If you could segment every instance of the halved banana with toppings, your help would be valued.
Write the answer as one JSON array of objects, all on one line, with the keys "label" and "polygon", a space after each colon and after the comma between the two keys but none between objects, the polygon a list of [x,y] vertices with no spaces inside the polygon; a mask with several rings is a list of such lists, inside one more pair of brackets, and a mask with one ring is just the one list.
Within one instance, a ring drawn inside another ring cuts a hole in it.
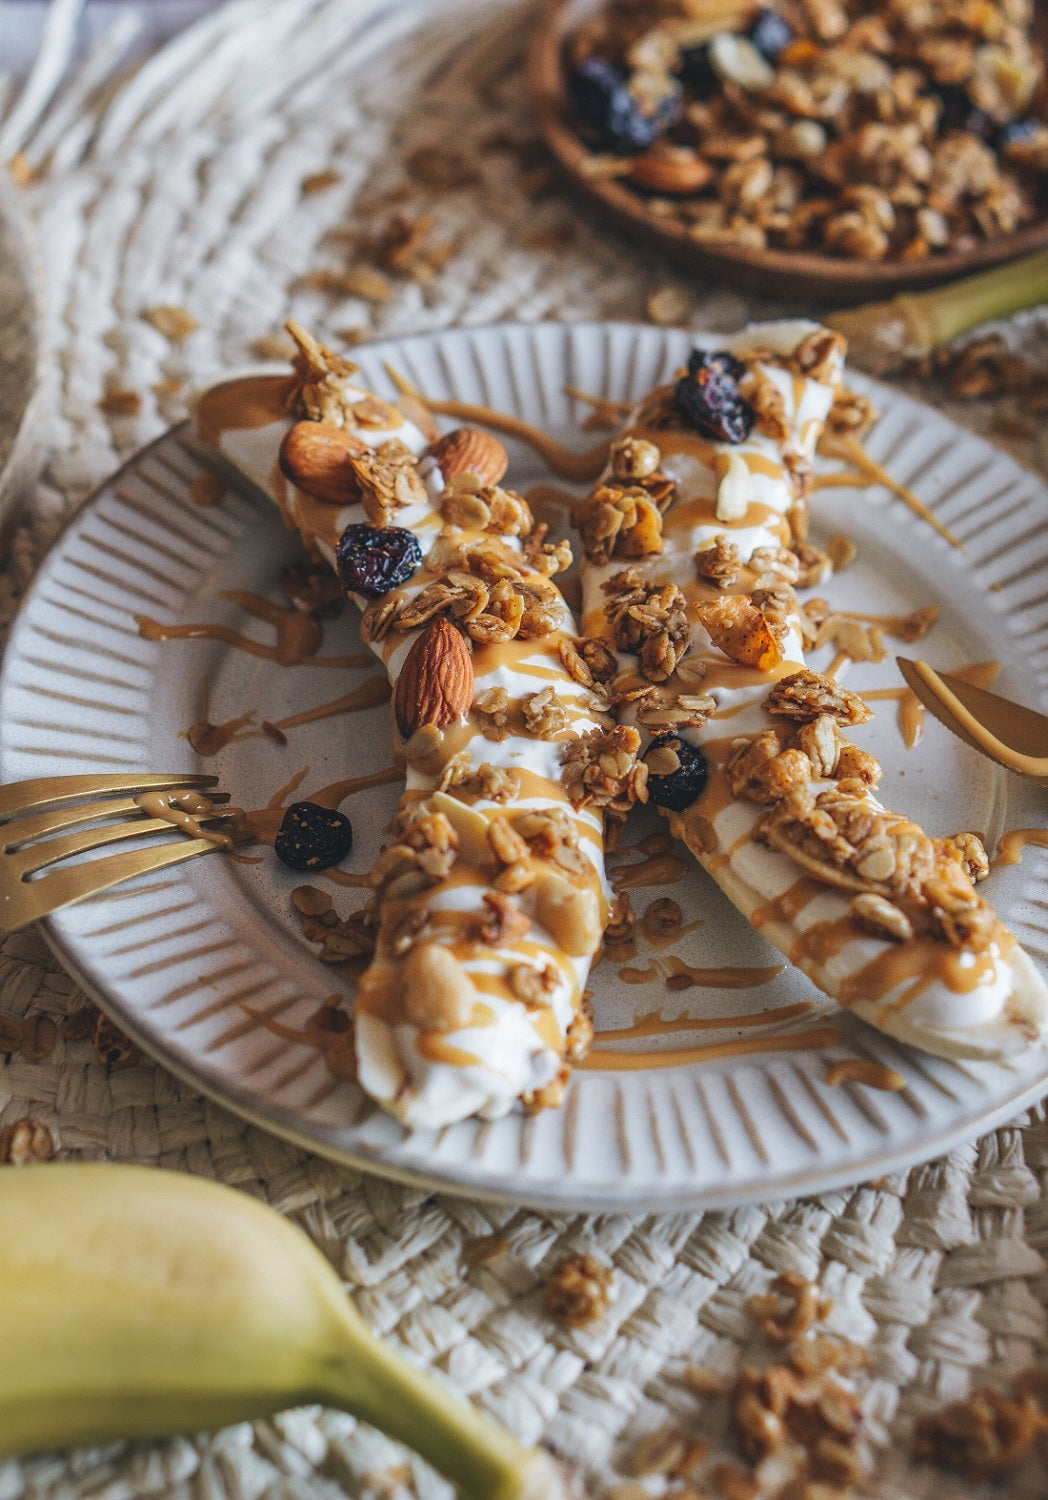
[{"label": "halved banana with toppings", "polygon": [[812,457],[842,382],[843,340],[815,324],[788,322],[758,326],[695,353],[677,379],[641,400],[612,446],[608,469],[576,513],[583,542],[584,635],[614,657],[605,674],[620,720],[643,730],[648,796],[741,912],[824,991],[884,1032],[941,1055],[984,1057],[1024,1048],[1048,1034],[1048,990],[1034,965],[973,886],[978,859],[970,841],[933,838],[877,801],[878,762],[850,740],[848,730],[870,716],[863,699],[804,664],[804,624],[794,587],[816,579],[824,563],[805,540]]},{"label": "halved banana with toppings", "polygon": [[365,1092],[410,1125],[440,1127],[473,1115],[496,1116],[521,1099],[531,1109],[560,1102],[570,1062],[584,1051],[592,1031],[583,989],[609,913],[602,844],[606,817],[623,818],[642,776],[637,730],[613,724],[554,578],[571,560],[568,544],[551,545],[520,496],[501,486],[507,458],[500,441],[475,427],[440,436],[420,411],[415,422],[359,385],[355,367],[291,325],[298,349],[291,377],[254,377],[217,384],[199,398],[193,419],[197,441],[275,502],[313,556],[332,565],[363,612],[361,634],[385,665],[393,686],[397,744],[406,765],[406,786],[393,838],[372,872],[377,924],[375,951],[353,1007],[358,1077]]}]

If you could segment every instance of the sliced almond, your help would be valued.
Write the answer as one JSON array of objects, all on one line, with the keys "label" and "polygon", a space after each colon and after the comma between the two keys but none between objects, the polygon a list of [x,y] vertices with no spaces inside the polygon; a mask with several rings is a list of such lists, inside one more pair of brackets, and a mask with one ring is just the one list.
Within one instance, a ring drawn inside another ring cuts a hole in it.
[{"label": "sliced almond", "polygon": [[483,485],[495,485],[502,479],[508,466],[508,455],[504,446],[495,436],[481,429],[470,427],[459,427],[440,438],[430,447],[430,455],[436,460],[446,483],[467,472],[475,473]]},{"label": "sliced almond", "polygon": [[471,707],[474,691],[474,673],[470,651],[462,634],[445,617],[438,617],[429,623],[414,642],[404,662],[395,690],[394,707],[398,727],[407,740],[424,726],[441,727],[463,717]]},{"label": "sliced almond", "polygon": [[282,442],[279,454],[279,463],[282,474],[300,489],[317,499],[340,505],[353,503],[361,499],[360,483],[350,461],[368,452],[366,444],[349,432],[330,423],[307,421],[299,421],[290,428]]}]

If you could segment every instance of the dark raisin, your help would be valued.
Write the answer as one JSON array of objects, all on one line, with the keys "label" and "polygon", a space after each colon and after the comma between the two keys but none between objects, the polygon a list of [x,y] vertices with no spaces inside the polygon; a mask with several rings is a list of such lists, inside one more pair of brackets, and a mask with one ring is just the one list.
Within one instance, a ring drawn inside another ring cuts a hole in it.
[{"label": "dark raisin", "polygon": [[758,14],[748,32],[748,37],[754,47],[770,64],[774,64],[780,55],[794,39],[794,32],[786,19],[774,9],[762,9]]},{"label": "dark raisin", "polygon": [[939,85],[936,91],[941,103],[940,130],[944,132],[953,131],[965,132],[985,141],[990,139],[995,129],[993,119],[974,104],[963,86],[956,84]]},{"label": "dark raisin", "polygon": [[682,49],[679,76],[682,82],[691,92],[693,96],[704,98],[711,94],[718,85],[718,78],[712,66],[707,45],[704,43]]},{"label": "dark raisin", "polygon": [[680,111],[680,97],[674,93],[667,94],[649,113],[630,90],[627,75],[620,69],[599,57],[590,57],[573,70],[568,79],[569,96],[583,124],[598,134],[604,144],[621,151],[645,151],[674,122]]},{"label": "dark raisin", "polygon": [[754,410],[738,391],[738,382],[746,368],[726,351],[695,351],[689,358],[686,374],[677,380],[674,387],[674,402],[678,413],[684,421],[705,436],[716,441],[740,443],[749,435],[755,420]]},{"label": "dark raisin", "polygon": [[297,870],[319,870],[335,865],[349,853],[352,845],[352,829],[349,819],[339,811],[323,807],[311,802],[303,801],[291,804],[286,811],[274,844],[277,857],[288,867]]},{"label": "dark raisin", "polygon": [[676,770],[666,775],[654,775],[649,771],[647,784],[649,800],[657,806],[680,812],[691,806],[705,789],[708,777],[707,761],[703,753],[678,735],[667,733],[653,739],[643,757],[647,761],[654,751],[667,748],[676,754],[679,764]]},{"label": "dark raisin", "polygon": [[338,574],[347,590],[377,598],[406,582],[422,560],[421,548],[413,532],[401,527],[379,527],[357,522],[346,527],[340,538],[337,549]]}]

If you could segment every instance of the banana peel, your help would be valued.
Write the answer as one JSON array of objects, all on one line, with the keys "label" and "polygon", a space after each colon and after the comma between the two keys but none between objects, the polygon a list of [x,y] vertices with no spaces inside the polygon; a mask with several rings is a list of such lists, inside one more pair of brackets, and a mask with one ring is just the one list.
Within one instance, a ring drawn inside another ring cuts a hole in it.
[{"label": "banana peel", "polygon": [[188,1174],[131,1165],[63,1162],[0,1169],[0,1456],[124,1438],[151,1438],[216,1428],[304,1403],[321,1403],[351,1412],[412,1448],[455,1484],[465,1500],[553,1500],[567,1493],[559,1469],[545,1452],[527,1449],[448,1390],[407,1363],[372,1336],[352,1306],[335,1271],[304,1233],[270,1208],[242,1192]]}]

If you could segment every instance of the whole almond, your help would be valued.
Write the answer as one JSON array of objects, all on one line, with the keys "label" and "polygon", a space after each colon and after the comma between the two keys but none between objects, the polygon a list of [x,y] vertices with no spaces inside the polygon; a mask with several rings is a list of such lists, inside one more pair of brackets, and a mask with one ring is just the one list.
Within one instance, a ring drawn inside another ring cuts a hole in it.
[{"label": "whole almond", "polygon": [[360,486],[350,460],[367,452],[367,445],[351,433],[330,423],[299,421],[288,430],[280,447],[279,464],[282,474],[300,489],[314,498],[340,505],[354,503],[361,498]]},{"label": "whole almond", "polygon": [[496,485],[503,477],[508,466],[508,455],[505,448],[497,438],[482,429],[470,427],[459,427],[432,443],[429,453],[436,460],[446,483],[466,472],[475,472],[483,485]]},{"label": "whole almond", "polygon": [[464,716],[470,710],[474,693],[474,672],[470,651],[462,634],[445,617],[438,617],[429,623],[416,639],[405,659],[395,690],[394,707],[397,724],[404,737],[409,738],[425,725],[444,726]]},{"label": "whole almond", "polygon": [[708,185],[712,177],[712,170],[706,162],[692,152],[682,155],[652,152],[633,159],[628,176],[630,182],[645,191],[676,196],[688,196],[699,192]]}]

